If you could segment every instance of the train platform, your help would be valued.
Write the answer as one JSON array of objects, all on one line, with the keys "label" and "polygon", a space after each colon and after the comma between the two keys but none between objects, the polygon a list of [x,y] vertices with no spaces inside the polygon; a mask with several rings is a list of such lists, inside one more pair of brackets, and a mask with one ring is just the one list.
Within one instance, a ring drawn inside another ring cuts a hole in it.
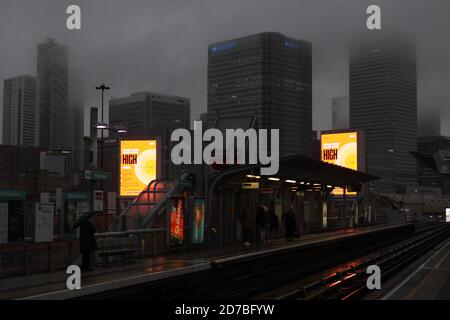
[{"label": "train platform", "polygon": [[391,289],[382,299],[385,300],[450,300],[450,239],[434,251],[430,253],[429,257],[424,258],[424,260],[404,271],[405,277],[402,277],[401,282]]},{"label": "train platform", "polygon": [[0,279],[0,299],[63,299],[74,298],[114,289],[150,282],[194,272],[208,270],[215,264],[261,255],[313,245],[319,245],[342,239],[388,229],[401,227],[407,224],[394,224],[392,225],[382,225],[335,231],[325,233],[305,235],[291,242],[287,242],[283,239],[276,239],[261,243],[254,243],[247,247],[241,244],[222,247],[207,248],[196,251],[171,253],[167,255],[150,258],[140,259],[128,264],[116,263],[106,267],[96,266],[93,271],[81,274],[81,290],[68,290],[66,286],[67,274],[63,271]]}]

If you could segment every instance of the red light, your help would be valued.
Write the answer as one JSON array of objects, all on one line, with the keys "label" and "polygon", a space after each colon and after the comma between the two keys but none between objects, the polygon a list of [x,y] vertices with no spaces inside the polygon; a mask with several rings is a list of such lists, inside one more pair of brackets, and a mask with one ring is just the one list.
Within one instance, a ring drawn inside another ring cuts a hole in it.
[{"label": "red light", "polygon": [[355,273],[351,273],[353,274],[347,275],[348,276],[344,277],[344,280],[350,279],[351,278],[357,275]]},{"label": "red light", "polygon": [[339,280],[329,285],[330,288],[337,285],[343,281]]}]

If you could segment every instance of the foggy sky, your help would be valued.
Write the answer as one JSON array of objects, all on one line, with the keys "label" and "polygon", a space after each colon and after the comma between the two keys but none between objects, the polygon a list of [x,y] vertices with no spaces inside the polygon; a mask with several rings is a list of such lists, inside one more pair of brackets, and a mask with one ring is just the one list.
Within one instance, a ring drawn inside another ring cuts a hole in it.
[{"label": "foggy sky", "polygon": [[[291,37],[311,41],[313,46],[313,128],[320,130],[331,128],[331,98],[348,94],[348,39],[366,30],[366,7],[371,4],[378,4],[382,9],[382,32],[403,32],[417,40],[418,50],[418,98],[419,116],[431,108],[442,110],[442,134],[450,135],[449,113],[450,87],[450,0],[392,0],[388,1],[342,0],[153,0],[70,0],[0,0],[0,82],[6,78],[24,74],[36,75],[36,45],[50,36],[69,47],[70,53],[70,71],[75,75],[86,109],[100,105],[100,94],[93,88],[103,81],[113,89],[106,93],[106,98],[127,96],[132,92],[149,91],[184,96],[191,99],[191,120],[198,119],[200,112],[206,111],[207,91],[207,47],[211,43],[266,31],[276,31]],[[79,4],[82,12],[82,31],[70,31],[66,29],[66,7],[71,4]],[[0,96],[3,109],[2,89]]]}]

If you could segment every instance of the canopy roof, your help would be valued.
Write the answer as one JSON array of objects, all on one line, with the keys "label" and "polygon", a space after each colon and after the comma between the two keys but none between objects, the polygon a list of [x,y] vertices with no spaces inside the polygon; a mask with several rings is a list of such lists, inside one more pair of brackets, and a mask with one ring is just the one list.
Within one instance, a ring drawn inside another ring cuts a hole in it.
[{"label": "canopy roof", "polygon": [[[379,177],[371,175],[358,171],[331,164],[316,160],[299,154],[281,158],[278,172],[274,177],[284,180],[296,180],[297,182],[316,183],[326,185],[338,186],[342,187],[354,185],[379,179]],[[244,176],[248,174],[255,175],[259,175],[261,165],[245,165],[228,168],[219,175],[221,181],[227,180],[231,182],[233,180],[237,182]],[[261,176],[262,179],[267,176]]]}]

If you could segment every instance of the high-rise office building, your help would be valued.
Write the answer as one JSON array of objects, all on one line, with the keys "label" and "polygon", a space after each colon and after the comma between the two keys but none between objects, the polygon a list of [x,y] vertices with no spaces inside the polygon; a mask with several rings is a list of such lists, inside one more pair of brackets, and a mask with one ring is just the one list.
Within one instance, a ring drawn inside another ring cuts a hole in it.
[{"label": "high-rise office building", "polygon": [[419,114],[418,135],[419,137],[440,136],[441,132],[441,117],[439,109],[435,108],[427,108]]},{"label": "high-rise office building", "polygon": [[80,71],[74,70],[70,72],[69,81],[70,126],[71,132],[70,136],[71,156],[71,169],[74,169],[75,171],[83,169],[83,152],[84,144],[83,140],[84,134],[84,110],[85,108],[83,98],[84,97],[82,84],[84,82]]},{"label": "high-rise office building", "polygon": [[113,99],[109,101],[109,122],[111,126],[120,125],[127,127],[127,135],[147,135],[150,129],[163,129],[190,128],[190,100],[182,97],[146,92],[132,94],[128,97]]},{"label": "high-rise office building", "polygon": [[37,56],[37,102],[39,111],[37,114],[38,124],[36,129],[37,133],[36,137],[38,145],[43,148],[51,150],[71,150],[70,141],[71,141],[70,132],[70,110],[68,100],[68,50],[66,46],[58,43],[52,39],[47,39],[47,41],[38,45]]},{"label": "high-rise office building", "polygon": [[35,146],[35,140],[36,95],[36,78],[28,75],[24,75],[4,80],[3,97],[3,144],[21,146]]},{"label": "high-rise office building", "polygon": [[202,112],[204,113],[201,113],[199,117],[199,121],[202,121],[203,125],[203,127],[207,127],[208,116],[207,112]]},{"label": "high-rise office building", "polygon": [[70,141],[71,148],[71,168],[78,170],[83,170],[83,148],[84,126],[84,104],[80,102],[71,102],[71,143]]},{"label": "high-rise office building", "polygon": [[417,174],[416,161],[409,151],[417,151],[417,90],[416,55],[414,46],[400,39],[376,36],[367,38],[365,42],[356,43],[352,46],[350,56],[350,72],[349,95],[350,111],[350,127],[366,131],[367,153],[374,154],[371,146],[375,145],[382,158],[389,161],[375,161],[376,156],[368,157],[367,164],[367,172],[381,177],[381,192],[388,193],[405,192],[406,187],[417,185]]},{"label": "high-rise office building", "polygon": [[212,44],[208,47],[208,120],[210,127],[218,117],[243,117],[256,116],[256,128],[273,129],[280,129],[280,155],[287,155],[300,153],[311,156],[312,108],[312,78],[311,43],[287,37],[279,33],[271,32],[266,32],[254,35]]},{"label": "high-rise office building", "polygon": [[347,95],[342,97],[337,97],[332,99],[332,129],[335,130],[347,129],[350,127],[349,120],[349,101]]},{"label": "high-rise office building", "polygon": [[[443,194],[450,195],[450,175],[443,175],[438,172],[422,162],[418,161],[418,181],[420,186],[425,186],[429,187],[440,188]],[[450,150],[450,137],[437,135],[439,136],[423,136],[418,138],[418,151],[422,153],[429,154],[433,155],[441,150]]]}]

